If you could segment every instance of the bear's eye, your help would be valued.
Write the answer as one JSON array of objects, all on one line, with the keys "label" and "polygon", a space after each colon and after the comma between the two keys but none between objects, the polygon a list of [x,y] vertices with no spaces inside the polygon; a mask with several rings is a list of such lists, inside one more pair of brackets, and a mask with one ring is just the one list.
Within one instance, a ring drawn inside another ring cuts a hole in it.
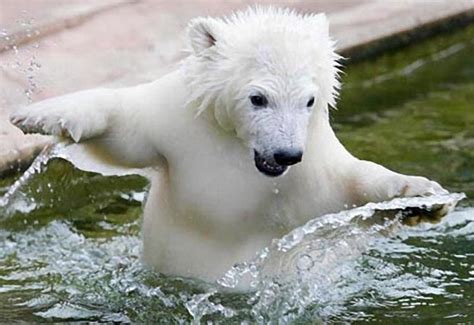
[{"label": "bear's eye", "polygon": [[250,95],[250,100],[253,105],[257,107],[266,107],[268,103],[268,102],[265,96],[261,95],[252,95],[251,97]]},{"label": "bear's eye", "polygon": [[314,97],[311,97],[307,104],[307,107],[309,107],[313,106],[315,98],[314,100]]}]

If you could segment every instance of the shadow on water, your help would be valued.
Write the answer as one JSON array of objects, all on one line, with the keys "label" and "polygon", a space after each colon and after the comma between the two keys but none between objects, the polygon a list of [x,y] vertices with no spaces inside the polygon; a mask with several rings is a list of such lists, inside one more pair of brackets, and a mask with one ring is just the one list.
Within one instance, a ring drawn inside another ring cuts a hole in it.
[{"label": "shadow on water", "polygon": [[[373,160],[401,172],[425,175],[439,181],[453,192],[465,192],[468,196],[457,209],[437,224],[424,223],[412,228],[401,225],[398,218],[384,219],[366,224],[364,220],[371,217],[374,210],[398,209],[408,206],[430,206],[443,200],[450,203],[459,200],[459,196],[418,198],[359,208],[313,220],[273,243],[253,260],[236,265],[221,279],[221,285],[233,287],[242,276],[251,280],[255,291],[245,294],[217,292],[215,287],[183,279],[166,277],[147,270],[140,262],[141,241],[139,232],[141,208],[148,184],[147,180],[139,176],[108,177],[80,171],[62,159],[53,159],[46,164],[40,161],[28,178],[14,185],[19,176],[0,180],[0,279],[0,321],[106,321],[129,322],[232,321],[267,322],[273,320],[303,322],[320,320],[324,322],[409,321],[441,321],[466,322],[473,321],[474,211],[472,198],[474,194],[474,113],[473,26],[465,30],[449,37],[443,36],[369,62],[349,67],[344,78],[344,89],[338,111],[333,112],[333,120],[339,136],[348,149],[361,158]],[[276,262],[281,273],[269,275],[268,271]],[[288,278],[290,268],[298,276]]]}]

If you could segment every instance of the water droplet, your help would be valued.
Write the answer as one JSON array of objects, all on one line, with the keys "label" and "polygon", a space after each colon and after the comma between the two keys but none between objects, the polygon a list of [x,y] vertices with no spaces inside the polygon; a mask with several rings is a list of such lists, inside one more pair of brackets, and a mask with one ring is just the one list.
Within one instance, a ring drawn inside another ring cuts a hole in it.
[{"label": "water droplet", "polygon": [[297,269],[302,272],[306,272],[311,270],[314,267],[315,263],[311,257],[311,256],[307,254],[304,254],[298,258],[296,265]]}]

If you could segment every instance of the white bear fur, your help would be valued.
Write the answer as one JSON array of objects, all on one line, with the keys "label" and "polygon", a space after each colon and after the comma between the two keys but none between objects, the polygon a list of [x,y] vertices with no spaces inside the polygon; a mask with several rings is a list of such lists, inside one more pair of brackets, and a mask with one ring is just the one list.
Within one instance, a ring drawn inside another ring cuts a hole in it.
[{"label": "white bear fur", "polygon": [[[144,212],[143,233],[144,247],[143,258],[146,263],[162,273],[215,281],[236,262],[248,260],[269,243],[312,218],[350,206],[391,199],[398,196],[412,196],[446,192],[438,184],[425,178],[398,174],[376,164],[354,158],[338,141],[329,123],[329,106],[335,106],[338,86],[338,65],[333,43],[328,34],[328,23],[324,15],[301,15],[289,10],[270,8],[252,8],[225,18],[198,18],[189,23],[188,34],[191,52],[177,70],[151,83],[123,89],[92,89],[47,100],[19,109],[10,120],[24,131],[66,136],[92,150],[100,157],[130,167],[152,167],[156,169]],[[269,153],[281,146],[296,146],[304,149],[303,160],[289,169],[284,175],[274,178],[265,176],[254,167],[253,150]],[[248,98],[256,92],[269,96],[269,107],[254,108]],[[306,107],[310,96],[316,97],[312,108]]]}]

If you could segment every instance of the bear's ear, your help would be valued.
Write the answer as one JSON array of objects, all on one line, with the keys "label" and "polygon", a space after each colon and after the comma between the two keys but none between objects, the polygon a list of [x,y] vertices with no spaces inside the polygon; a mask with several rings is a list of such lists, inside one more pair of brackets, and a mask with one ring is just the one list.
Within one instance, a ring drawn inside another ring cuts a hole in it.
[{"label": "bear's ear", "polygon": [[202,54],[202,53],[215,45],[216,41],[217,25],[215,20],[211,18],[195,18],[189,23],[187,32],[191,47],[196,55]]}]

